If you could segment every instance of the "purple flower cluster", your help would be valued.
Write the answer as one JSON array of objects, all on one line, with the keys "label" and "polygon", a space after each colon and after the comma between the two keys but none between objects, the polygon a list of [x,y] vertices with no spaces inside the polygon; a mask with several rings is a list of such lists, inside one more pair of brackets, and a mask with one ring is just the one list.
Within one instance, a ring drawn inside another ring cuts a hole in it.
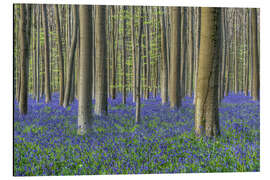
[{"label": "purple flower cluster", "polygon": [[77,115],[78,103],[76,99],[67,109],[58,105],[59,94],[55,93],[52,98],[52,101],[46,105],[43,98],[38,103],[30,97],[28,103],[28,115],[20,115],[17,102],[14,102],[14,175],[18,176],[31,175],[63,175],[86,174],[107,174],[164,173],[200,172],[259,171],[259,141],[260,137],[259,128],[259,102],[252,101],[251,97],[246,97],[242,95],[229,94],[222,102],[219,108],[220,116],[221,136],[215,139],[197,138],[194,134],[194,108],[192,97],[185,97],[180,110],[170,110],[169,104],[161,105],[160,97],[143,100],[141,112],[142,124],[134,126],[135,108],[131,94],[127,98],[127,104],[122,106],[121,95],[115,100],[109,99],[108,116],[93,116],[93,129],[89,134],[82,136],[77,136]]}]

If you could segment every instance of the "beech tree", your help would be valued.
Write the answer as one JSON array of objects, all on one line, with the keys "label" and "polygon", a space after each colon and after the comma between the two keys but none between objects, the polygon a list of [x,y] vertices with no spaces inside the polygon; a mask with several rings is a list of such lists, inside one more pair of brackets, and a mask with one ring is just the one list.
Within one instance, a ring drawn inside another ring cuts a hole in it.
[{"label": "beech tree", "polygon": [[77,44],[77,37],[78,27],[77,29],[78,22],[77,13],[77,9],[76,5],[73,5],[72,7],[74,19],[73,24],[73,28],[72,28],[74,32],[73,31],[72,38],[71,47],[69,51],[68,62],[66,83],[64,101],[63,106],[66,107],[68,106],[70,101],[71,95],[71,91],[73,83],[72,83],[74,76],[74,70],[75,52]]},{"label": "beech tree", "polygon": [[[140,116],[141,97],[146,101],[150,98],[160,99],[163,105],[170,103],[170,107],[176,111],[181,110],[181,101],[187,96],[191,97],[194,93],[193,102],[196,106],[195,131],[197,135],[217,136],[219,132],[217,112],[218,103],[223,103],[222,99],[232,93],[243,93],[247,96],[252,96],[253,100],[259,101],[260,82],[259,25],[259,9],[243,8],[221,8],[222,10],[214,8],[168,7],[110,6],[80,6],[80,16],[75,5],[39,5],[14,5],[14,83],[15,99],[18,103],[22,114],[27,112],[27,95],[37,100],[44,95],[46,104],[50,101],[51,95],[59,95],[59,104],[65,107],[72,103],[75,97],[83,104],[79,113],[83,112],[89,114],[78,117],[83,128],[81,135],[86,133],[86,123],[90,125],[91,117],[88,101],[95,99],[94,111],[96,115],[107,115],[109,109],[108,102],[117,99],[117,95],[121,94],[123,104],[128,104],[130,94],[136,106],[135,122],[139,123],[143,120]],[[90,42],[81,41],[84,36]],[[82,80],[90,85],[82,84]],[[84,30],[80,29],[81,25]],[[82,18],[83,22],[79,22]]]},{"label": "beech tree", "polygon": [[23,114],[27,114],[28,91],[28,64],[30,41],[30,37],[31,17],[31,5],[20,4],[20,20],[19,29],[20,49],[20,88],[19,93],[20,91],[19,101],[19,105],[20,113]]},{"label": "beech tree", "polygon": [[143,22],[143,9],[141,6],[140,19],[139,27],[138,42],[139,47],[138,52],[138,56],[137,71],[137,75],[136,80],[137,78],[136,87],[136,110],[135,121],[136,123],[140,123],[141,120],[140,115],[140,110],[141,106],[140,99],[141,96],[140,95],[141,77],[140,79],[141,69],[141,60],[142,44],[141,46],[142,40]]},{"label": "beech tree", "polygon": [[[165,18],[165,17],[164,13],[161,15],[160,16],[160,20],[161,38],[160,44],[161,48],[161,78],[160,76],[161,82],[161,92],[162,104],[166,103],[168,100],[168,72],[167,55],[167,50],[166,41],[167,43],[166,36]],[[159,8],[165,12],[164,11],[164,7]]]},{"label": "beech tree", "polygon": [[180,86],[180,58],[179,60],[180,54],[180,50],[179,52],[180,46],[180,16],[180,8],[178,7],[172,7],[171,10],[171,23],[172,21],[171,28],[171,37],[174,37],[171,39],[170,52],[170,78],[169,85],[170,103],[170,107],[173,108],[178,108],[181,106],[181,102],[180,95],[181,97]]},{"label": "beech tree", "polygon": [[[63,105],[64,93],[64,62],[63,51],[61,37],[61,29],[60,25],[59,14],[58,5],[54,5],[55,15],[55,20],[57,32],[58,42],[58,59],[59,63],[60,79],[59,78],[60,83],[59,92],[60,92],[59,101],[59,105]],[[75,29],[77,29],[76,27]]]},{"label": "beech tree", "polygon": [[92,89],[92,74],[91,69],[92,69],[91,65],[92,61],[92,20],[91,16],[92,10],[92,6],[80,5],[79,8],[79,15],[80,21],[79,25],[80,29],[80,71],[79,86],[78,103],[79,101],[78,110],[78,133],[79,135],[83,135],[88,131],[91,129],[92,119],[91,109],[92,103],[91,99]]},{"label": "beech tree", "polygon": [[252,92],[253,100],[259,100],[260,96],[259,95],[260,90],[259,75],[259,63],[258,46],[258,38],[257,40],[258,35],[257,28],[258,30],[257,15],[257,9],[255,8],[253,8],[251,12],[251,16],[252,38],[252,45],[253,43],[252,50],[252,69],[253,73],[252,86],[253,84],[252,89],[253,90]]},{"label": "beech tree", "polygon": [[49,42],[48,31],[48,23],[47,8],[46,4],[43,4],[42,7],[42,13],[43,19],[42,17],[43,22],[44,36],[44,48],[45,50],[44,55],[45,61],[44,59],[45,75],[45,85],[44,83],[45,89],[45,102],[47,103],[51,100],[50,83],[50,73],[49,68],[50,58],[49,60],[50,54]]},{"label": "beech tree", "polygon": [[197,81],[195,111],[195,131],[196,135],[200,136],[204,134],[204,132],[206,136],[218,136],[220,133],[219,128],[218,105],[218,84],[219,62],[220,61],[218,52],[220,37],[219,29],[220,21],[220,8],[201,8],[201,30],[200,34],[201,42],[199,54],[198,77]]},{"label": "beech tree", "polygon": [[100,5],[96,6],[95,27],[95,40],[96,46],[95,44],[96,54],[95,52],[96,58],[96,72],[95,101],[96,99],[95,108],[95,113],[98,115],[105,114],[106,116],[107,112],[107,72],[106,57],[107,59],[106,50],[106,35],[105,26],[106,18],[105,20],[106,10],[106,6],[98,6]]}]

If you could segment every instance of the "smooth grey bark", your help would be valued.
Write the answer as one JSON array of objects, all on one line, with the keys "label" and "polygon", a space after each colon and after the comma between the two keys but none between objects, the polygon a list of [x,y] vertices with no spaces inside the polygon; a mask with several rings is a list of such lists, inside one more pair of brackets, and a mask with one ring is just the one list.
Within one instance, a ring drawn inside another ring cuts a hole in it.
[{"label": "smooth grey bark", "polygon": [[103,115],[107,115],[108,111],[107,94],[107,69],[106,60],[107,56],[106,51],[107,53],[106,36],[106,28],[105,24],[106,20],[106,6],[97,5],[95,11],[96,9],[95,24],[95,40],[96,46],[95,44],[96,54],[95,52],[96,58],[96,76],[95,97],[95,114],[100,115],[105,114]]},{"label": "smooth grey bark", "polygon": [[31,12],[31,5],[20,4],[20,19],[19,30],[20,50],[20,86],[19,109],[21,114],[27,114],[28,92],[28,61],[29,57],[30,41],[30,37],[31,17],[32,17]]},{"label": "smooth grey bark", "polygon": [[195,67],[194,84],[194,93],[193,104],[195,104],[196,100],[196,92],[197,84],[198,70],[198,66],[199,62],[198,59],[199,55],[200,41],[200,21],[201,17],[200,19],[201,13],[200,8],[196,8],[196,12],[197,16],[196,21],[196,31],[198,32],[196,36],[196,46],[195,50],[196,49],[195,63]]},{"label": "smooth grey bark", "polygon": [[135,42],[134,21],[134,8],[135,7],[131,6],[131,12],[132,10],[131,17],[131,35],[132,51],[132,55],[133,71],[133,76],[132,80],[133,88],[133,102],[135,102],[136,98],[136,60],[135,45],[136,47]]},{"label": "smooth grey bark", "polygon": [[31,57],[32,61],[32,92],[33,98],[36,98],[36,50],[35,52],[36,46],[36,39],[35,34],[36,30],[35,25],[36,25],[35,18],[34,18],[36,15],[35,11],[33,11],[32,24],[32,59]]},{"label": "smooth grey bark", "polygon": [[199,58],[198,74],[197,85],[197,96],[195,106],[195,135],[200,136],[205,135],[209,137],[216,136],[220,134],[219,126],[218,107],[218,79],[220,55],[219,51],[220,37],[220,8],[201,8],[201,21],[202,25],[200,39],[201,37],[201,42]]},{"label": "smooth grey bark", "polygon": [[171,39],[170,50],[170,78],[169,85],[170,91],[169,89],[170,101],[170,107],[173,108],[179,108],[181,105],[181,101],[180,82],[180,50],[179,52],[180,46],[180,8],[178,7],[171,7],[171,23],[172,21],[171,28],[171,37],[174,37]]},{"label": "smooth grey bark", "polygon": [[149,18],[148,9],[149,8],[145,7],[146,20],[147,24],[145,24],[145,38],[146,58],[145,75],[145,85],[146,85],[144,93],[144,97],[146,100],[149,99],[150,80],[150,63],[151,59],[150,52],[150,40],[149,35],[150,37],[149,32]]},{"label": "smooth grey bark", "polygon": [[91,99],[92,89],[92,69],[91,65],[92,61],[92,23],[91,12],[92,14],[91,6],[81,5],[80,4],[79,11],[80,25],[79,23],[80,31],[80,74],[79,82],[78,107],[78,129],[77,133],[80,135],[83,135],[89,131],[90,131],[92,122],[92,118],[91,109],[92,103]]},{"label": "smooth grey bark", "polygon": [[252,83],[252,92],[253,100],[258,101],[260,100],[260,83],[259,64],[259,59],[258,40],[258,30],[257,13],[257,9],[255,8],[254,7],[251,11],[251,18],[252,36],[252,68],[253,72]]},{"label": "smooth grey bark", "polygon": [[123,19],[123,38],[122,36],[123,44],[123,48],[122,46],[123,50],[123,80],[122,84],[123,86],[122,103],[125,104],[126,104],[126,90],[127,86],[126,73],[127,68],[126,67],[127,56],[126,47],[126,30],[127,32],[126,23],[126,15],[127,7],[125,6],[123,6],[123,12],[124,10]]},{"label": "smooth grey bark", "polygon": [[220,64],[221,66],[220,80],[218,81],[220,81],[219,96],[218,94],[219,100],[220,103],[223,98],[224,98],[224,88],[225,76],[226,60],[226,50],[227,50],[225,46],[226,46],[225,42],[226,42],[225,23],[224,24],[225,18],[225,13],[224,15],[225,9],[222,9],[221,12],[221,35],[222,33],[221,40],[220,51],[221,59],[222,59]]},{"label": "smooth grey bark", "polygon": [[180,74],[180,98],[182,98],[186,96],[186,84],[187,80],[186,79],[186,75],[187,65],[186,60],[188,60],[188,54],[187,50],[188,50],[187,44],[188,46],[187,27],[187,9],[186,7],[182,7],[181,18],[181,28],[179,28],[179,32],[181,32],[181,43],[180,45],[181,49]]},{"label": "smooth grey bark", "polygon": [[188,69],[187,90],[187,94],[190,98],[192,96],[193,82],[193,56],[194,52],[193,43],[194,39],[193,41],[194,36],[192,35],[193,29],[193,21],[192,21],[194,16],[193,12],[193,8],[188,8],[188,41]]},{"label": "smooth grey bark", "polygon": [[161,39],[160,43],[161,49],[161,67],[160,78],[161,88],[160,86],[161,92],[162,104],[164,104],[168,102],[168,72],[167,55],[167,43],[166,34],[165,19],[165,15],[164,7],[160,7],[160,11],[164,13],[161,15],[160,16],[160,27]]},{"label": "smooth grey bark", "polygon": [[37,43],[36,41],[37,46],[36,53],[36,70],[37,68],[36,75],[36,102],[40,101],[39,100],[39,96],[40,82],[39,67],[40,59],[39,61],[40,57],[40,21],[41,23],[40,18],[40,6],[36,6],[37,12],[37,17],[36,15],[37,21],[36,19],[37,24],[37,28],[36,35],[37,35],[36,39]]},{"label": "smooth grey bark", "polygon": [[234,69],[235,67],[234,72],[234,93],[237,94],[239,90],[238,76],[238,72],[239,68],[238,69],[237,49],[236,51],[238,43],[237,42],[237,28],[236,30],[237,24],[237,18],[235,17],[237,17],[235,14],[234,21]]},{"label": "smooth grey bark", "polygon": [[72,81],[74,74],[74,70],[75,52],[77,44],[78,28],[77,30],[78,24],[78,18],[77,11],[77,7],[76,5],[72,5],[72,9],[74,17],[73,26],[73,30],[71,47],[69,51],[68,51],[69,53],[68,64],[66,76],[66,82],[65,93],[64,98],[63,107],[67,107],[68,106],[70,102],[71,90],[73,83],[72,85]]},{"label": "smooth grey bark", "polygon": [[60,76],[59,77],[60,81],[59,92],[59,105],[63,106],[64,92],[64,62],[63,51],[61,37],[61,28],[60,24],[59,15],[58,4],[54,5],[55,17],[56,29],[58,40],[57,38],[58,50],[58,57],[59,71]]},{"label": "smooth grey bark", "polygon": [[44,36],[44,41],[45,57],[45,61],[44,59],[45,65],[44,63],[45,69],[45,103],[47,103],[51,100],[50,83],[50,72],[49,67],[50,61],[49,56],[50,58],[50,52],[48,30],[48,21],[47,8],[46,4],[43,4],[42,7],[43,22]]},{"label": "smooth grey bark", "polygon": [[142,46],[142,41],[143,23],[143,7],[141,7],[140,18],[140,27],[138,37],[138,47],[139,45],[138,54],[138,58],[137,69],[137,74],[136,81],[137,79],[136,86],[136,108],[135,123],[139,123],[141,122],[140,113],[141,104],[140,101],[140,94],[141,78],[141,64],[142,56],[141,58]]}]

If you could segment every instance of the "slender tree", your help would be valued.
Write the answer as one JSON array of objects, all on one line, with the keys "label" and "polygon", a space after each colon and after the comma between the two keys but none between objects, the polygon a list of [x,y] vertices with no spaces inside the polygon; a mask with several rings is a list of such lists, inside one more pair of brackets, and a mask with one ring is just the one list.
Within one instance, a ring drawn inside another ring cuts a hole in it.
[{"label": "slender tree", "polygon": [[47,8],[46,4],[43,4],[42,7],[43,22],[44,36],[44,40],[45,58],[44,64],[45,70],[45,103],[47,103],[51,100],[50,83],[50,75],[49,68],[50,58],[49,60],[50,54],[49,42],[48,29],[48,21]]},{"label": "slender tree", "polygon": [[136,98],[136,58],[135,45],[136,47],[135,42],[134,22],[135,14],[134,16],[135,11],[133,6],[131,6],[131,12],[132,10],[131,19],[131,36],[132,50],[132,54],[133,70],[133,79],[132,77],[133,83],[132,81],[133,87],[133,102],[135,102]]},{"label": "slender tree", "polygon": [[68,64],[66,76],[66,81],[65,94],[64,99],[63,106],[66,107],[68,106],[70,102],[72,85],[72,81],[74,77],[75,67],[74,69],[75,59],[75,52],[77,44],[77,40],[78,36],[77,37],[78,31],[78,22],[77,7],[76,5],[72,5],[72,9],[74,18],[73,25],[73,30],[71,46],[70,50],[67,52],[69,52],[68,61],[69,59]]},{"label": "slender tree", "polygon": [[136,123],[140,123],[141,119],[140,118],[140,106],[141,108],[140,99],[140,94],[141,78],[141,62],[142,56],[141,58],[142,46],[142,40],[143,22],[143,7],[141,7],[140,18],[139,28],[138,41],[139,48],[138,51],[138,56],[137,71],[137,75],[136,80],[137,78],[136,87],[136,112],[135,121]]},{"label": "slender tree", "polygon": [[127,84],[126,75],[126,68],[127,70],[126,65],[127,58],[126,43],[126,29],[127,31],[126,21],[127,7],[125,6],[123,6],[123,12],[124,10],[123,17],[123,40],[122,38],[123,42],[123,48],[122,46],[123,52],[123,80],[122,84],[123,88],[123,92],[122,97],[123,95],[122,102],[124,104],[126,104],[126,87],[127,89],[126,84]]},{"label": "slender tree", "polygon": [[36,19],[37,17],[36,23],[37,21],[37,28],[36,35],[37,33],[36,42],[37,40],[36,44],[37,44],[36,50],[36,54],[37,58],[36,56],[37,61],[36,66],[37,71],[36,72],[36,88],[37,86],[36,91],[36,99],[37,103],[39,100],[39,96],[40,82],[40,73],[39,75],[40,67],[39,69],[40,65],[40,37],[40,6],[37,6],[36,11],[37,9],[37,14]]},{"label": "slender tree", "polygon": [[106,33],[105,28],[106,28],[105,24],[106,18],[106,6],[96,6],[95,27],[95,34],[96,32],[95,40],[96,46],[95,44],[96,54],[96,78],[95,101],[96,99],[95,108],[95,113],[98,115],[107,114],[107,72],[106,57],[107,59],[106,50],[106,39]]},{"label": "slender tree", "polygon": [[193,12],[193,8],[188,8],[188,61],[189,65],[188,74],[189,79],[188,80],[187,94],[190,98],[192,96],[193,82],[193,51],[194,53],[193,44],[194,39],[193,41],[194,36],[192,36],[193,29],[192,27],[193,21],[192,23]]},{"label": "slender tree", "polygon": [[63,51],[61,37],[61,29],[60,25],[59,14],[58,5],[54,5],[55,17],[56,28],[58,41],[58,62],[59,66],[60,82],[59,93],[60,91],[59,101],[59,105],[63,106],[64,90],[64,62]]}]

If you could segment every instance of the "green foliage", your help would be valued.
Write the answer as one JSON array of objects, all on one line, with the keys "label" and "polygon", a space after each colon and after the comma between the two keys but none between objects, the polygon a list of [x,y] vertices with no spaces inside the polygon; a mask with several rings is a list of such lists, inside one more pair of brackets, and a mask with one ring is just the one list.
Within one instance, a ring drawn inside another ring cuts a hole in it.
[{"label": "green foliage", "polygon": [[30,133],[39,134],[43,134],[43,132],[44,132],[48,129],[45,127],[37,127],[33,125],[29,125],[31,126],[26,126],[23,130],[22,132],[25,133]]},{"label": "green foliage", "polygon": [[49,113],[51,112],[51,107],[49,106],[45,106],[43,110],[44,112]]}]

